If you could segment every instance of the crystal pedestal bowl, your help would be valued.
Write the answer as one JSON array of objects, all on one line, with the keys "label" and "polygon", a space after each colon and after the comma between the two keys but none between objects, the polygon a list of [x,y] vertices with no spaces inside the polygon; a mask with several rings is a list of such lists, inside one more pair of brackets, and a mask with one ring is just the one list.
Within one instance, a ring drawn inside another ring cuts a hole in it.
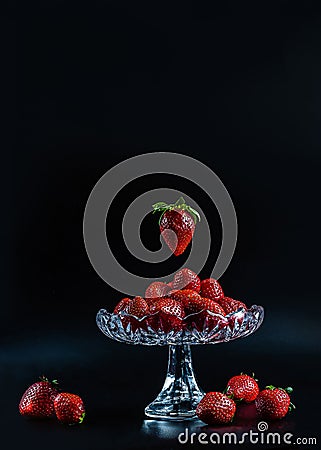
[{"label": "crystal pedestal bowl", "polygon": [[100,309],[96,318],[98,327],[108,337],[120,342],[136,345],[169,345],[169,358],[166,378],[162,389],[155,400],[145,408],[145,415],[155,419],[178,420],[194,419],[196,406],[204,395],[204,391],[198,386],[194,373],[191,356],[191,345],[210,344],[217,344],[248,336],[257,330],[262,323],[264,316],[264,309],[260,306],[254,305],[248,310],[241,309],[226,316],[206,311],[192,314],[173,324],[158,312],[142,318],[138,318],[124,312],[117,314],[109,313],[104,309]]}]

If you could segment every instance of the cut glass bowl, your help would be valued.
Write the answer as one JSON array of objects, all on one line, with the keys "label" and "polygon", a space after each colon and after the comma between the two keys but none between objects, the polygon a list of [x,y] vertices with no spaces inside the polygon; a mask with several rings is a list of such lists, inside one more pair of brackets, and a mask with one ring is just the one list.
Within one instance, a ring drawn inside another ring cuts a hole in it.
[{"label": "cut glass bowl", "polygon": [[108,337],[117,341],[135,345],[160,346],[169,345],[169,357],[167,373],[163,388],[155,400],[145,408],[145,413],[148,417],[169,420],[183,420],[195,418],[195,408],[204,395],[203,390],[199,388],[193,370],[190,345],[211,344],[217,344],[248,336],[256,331],[262,323],[264,316],[264,310],[262,306],[253,305],[249,310],[240,309],[226,316],[205,311],[188,315],[184,319],[176,321],[173,326],[160,311],[140,319],[124,312],[117,314],[109,313],[104,309],[100,309],[96,318],[98,327]]}]

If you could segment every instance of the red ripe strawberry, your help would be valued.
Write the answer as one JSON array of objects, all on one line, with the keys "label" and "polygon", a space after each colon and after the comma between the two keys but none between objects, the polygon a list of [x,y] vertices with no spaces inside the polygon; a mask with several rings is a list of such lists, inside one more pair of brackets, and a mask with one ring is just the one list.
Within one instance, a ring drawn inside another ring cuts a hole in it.
[{"label": "red ripe strawberry", "polygon": [[212,278],[207,278],[209,279],[202,280],[201,283],[201,288],[200,293],[202,297],[211,299],[216,301],[224,297],[224,294],[221,286],[218,282],[218,281]]},{"label": "red ripe strawberry", "polygon": [[155,281],[148,286],[145,292],[145,300],[146,300],[148,304],[152,304],[156,301],[162,298],[166,297],[170,290],[169,286],[165,283],[159,281]]},{"label": "red ripe strawberry", "polygon": [[230,396],[231,395],[233,399],[238,400],[243,400],[248,403],[255,400],[259,393],[259,388],[257,382],[254,378],[249,376],[245,374],[241,374],[233,377],[229,380],[227,386],[226,390],[226,394]]},{"label": "red ripe strawberry", "polygon": [[198,294],[200,291],[200,287],[201,283],[200,279],[196,273],[195,273],[191,270],[187,268],[183,268],[175,274],[173,282],[173,289],[189,289],[197,292]]},{"label": "red ripe strawberry", "polygon": [[150,314],[149,306],[145,300],[141,297],[137,296],[128,303],[128,307],[123,311],[131,316],[130,317],[126,315],[123,317],[121,319],[124,329],[128,330],[127,329],[130,324],[130,330],[134,332],[140,328],[145,328],[145,324],[144,320],[140,320],[145,316]]},{"label": "red ripe strawberry", "polygon": [[57,383],[56,379],[49,383],[48,378],[42,377],[40,381],[33,384],[26,390],[21,399],[19,405],[19,411],[21,415],[39,418],[50,417],[54,415],[54,399],[58,394],[58,390],[56,389]]},{"label": "red ripe strawberry", "polygon": [[137,296],[130,302],[128,309],[128,313],[138,318],[141,318],[149,314],[149,307],[145,299],[141,297]]},{"label": "red ripe strawberry", "polygon": [[238,300],[233,299],[229,297],[224,297],[220,299],[219,298],[218,302],[222,307],[227,315],[228,314],[229,314],[236,311],[240,308],[244,308],[245,311],[247,311],[247,306],[242,302]]},{"label": "red ripe strawberry", "polygon": [[185,316],[183,308],[181,304],[177,301],[173,299],[168,298],[164,298],[164,299],[158,301],[155,305],[151,307],[151,312],[154,312],[161,311],[168,314],[176,316],[181,319]]},{"label": "red ripe strawberry", "polygon": [[223,308],[216,302],[210,299],[206,298],[202,298],[203,304],[205,309],[213,313],[218,314],[225,316],[225,312]]},{"label": "red ripe strawberry", "polygon": [[85,410],[83,402],[81,398],[77,395],[63,392],[58,394],[54,401],[54,407],[56,415],[59,421],[63,423],[70,424],[82,423],[84,419],[85,415]]},{"label": "red ripe strawberry", "polygon": [[155,305],[151,306],[151,313],[156,315],[149,318],[148,321],[150,326],[155,329],[161,329],[167,333],[172,330],[178,331],[183,328],[182,318],[183,319],[185,315],[183,307],[181,303],[169,298],[165,298],[158,301]]},{"label": "red ripe strawberry", "polygon": [[219,424],[223,424],[228,423],[232,421],[235,414],[236,409],[236,405],[234,401],[226,395],[219,392],[208,392],[203,398],[198,405],[196,409],[196,413],[200,420],[210,425]]},{"label": "red ripe strawberry", "polygon": [[289,387],[285,389],[280,388],[276,388],[273,386],[267,386],[266,389],[262,390],[258,395],[255,401],[255,404],[258,412],[262,417],[273,420],[283,418],[288,412],[295,408],[295,407],[291,402],[290,398],[288,394],[293,392],[293,389]]},{"label": "red ripe strawberry", "polygon": [[131,301],[131,299],[129,298],[123,298],[116,306],[113,313],[115,314],[119,314],[121,310],[122,311],[128,312],[128,308]]},{"label": "red ripe strawberry", "polygon": [[[189,316],[188,320],[188,324],[195,328],[199,331],[208,330],[213,330],[218,324],[220,329],[228,325],[228,320],[224,318],[225,313],[222,307],[217,303],[210,299],[202,298],[200,304],[201,309],[200,310],[201,312],[195,315]],[[218,314],[224,317],[215,316]]]},{"label": "red ripe strawberry", "polygon": [[184,289],[186,290],[179,290],[171,292],[171,298],[179,302],[183,305],[185,312],[185,314],[192,314],[200,311],[204,309],[204,305],[201,296],[194,291],[192,290]]},{"label": "red ripe strawberry", "polygon": [[199,220],[200,222],[200,217],[198,212],[189,206],[185,204],[185,200],[181,197],[175,204],[167,204],[163,202],[159,202],[153,205],[154,212],[160,212],[162,213],[159,220],[160,231],[166,243],[175,256],[181,255],[185,250],[189,244],[193,236],[195,229],[195,223]]}]

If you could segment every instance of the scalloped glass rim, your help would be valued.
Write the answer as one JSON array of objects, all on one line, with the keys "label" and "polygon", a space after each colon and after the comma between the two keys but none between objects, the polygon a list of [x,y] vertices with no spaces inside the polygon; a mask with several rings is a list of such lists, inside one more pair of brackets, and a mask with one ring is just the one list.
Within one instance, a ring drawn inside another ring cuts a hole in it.
[{"label": "scalloped glass rim", "polygon": [[[106,309],[100,309],[97,314],[96,321],[99,328],[107,337],[120,342],[136,345],[179,345],[188,344],[192,345],[201,344],[215,344],[225,342],[250,335],[258,329],[262,323],[264,318],[264,310],[262,306],[254,305],[247,310],[241,308],[237,311],[224,316],[207,311],[209,317],[204,320],[202,329],[196,325],[197,318],[201,317],[205,310],[187,316],[183,319],[179,319],[184,325],[183,329],[171,329],[167,333],[160,329],[156,330],[148,325],[145,320],[157,316],[159,312],[144,317],[139,320],[137,317],[124,312],[117,314],[107,312]],[[208,321],[211,317],[218,319],[215,327]],[[123,321],[126,317],[131,318],[136,322],[136,326],[132,328],[132,320]],[[124,322],[128,323],[124,328]]]}]

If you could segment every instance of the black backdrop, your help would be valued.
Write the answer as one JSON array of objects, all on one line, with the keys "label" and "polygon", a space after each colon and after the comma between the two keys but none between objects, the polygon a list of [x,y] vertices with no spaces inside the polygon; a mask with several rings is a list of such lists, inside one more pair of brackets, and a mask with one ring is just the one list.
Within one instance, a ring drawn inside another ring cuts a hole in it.
[{"label": "black backdrop", "polygon": [[[300,436],[318,436],[318,412],[315,398],[319,393],[319,370],[320,347],[318,282],[319,198],[321,94],[321,10],[284,1],[275,5],[231,4],[210,7],[210,2],[156,3],[99,1],[75,4],[54,0],[45,5],[39,2],[20,7],[9,4],[3,22],[7,56],[5,92],[9,100],[6,114],[11,120],[11,150],[2,154],[2,302],[1,375],[4,400],[2,410],[3,439],[10,441],[10,448],[68,447],[81,449],[116,448],[171,448],[177,446],[178,426],[144,421],[143,407],[157,395],[165,375],[166,349],[131,347],[108,341],[95,326],[95,314],[100,307],[112,308],[122,295],[109,287],[97,276],[87,257],[82,239],[82,218],[89,193],[99,178],[112,166],[128,157],[152,151],[173,151],[195,157],[213,169],[227,187],[235,205],[239,223],[239,237],[235,255],[221,281],[227,293],[250,303],[264,304],[267,312],[263,327],[250,338],[221,346],[194,348],[194,361],[200,384],[207,390],[223,389],[228,377],[241,371],[254,371],[262,384],[293,385],[297,412],[276,426]],[[80,393],[86,402],[88,415],[83,427],[67,429],[54,422],[29,422],[18,416],[17,405],[24,388],[43,373],[60,379],[65,389]],[[150,268],[131,259],[124,250],[120,233],[121,215],[134,197],[148,188],[170,186],[185,191],[207,210],[214,238],[211,256],[201,275],[208,276],[219,248],[221,235],[218,213],[196,185],[157,175],[135,182],[121,194],[108,225],[113,238],[113,250],[127,268],[136,273],[155,277],[166,274],[166,265]],[[155,221],[148,217],[142,228],[146,245],[157,250],[158,244]],[[183,257],[168,261],[171,269],[184,263]]]}]

